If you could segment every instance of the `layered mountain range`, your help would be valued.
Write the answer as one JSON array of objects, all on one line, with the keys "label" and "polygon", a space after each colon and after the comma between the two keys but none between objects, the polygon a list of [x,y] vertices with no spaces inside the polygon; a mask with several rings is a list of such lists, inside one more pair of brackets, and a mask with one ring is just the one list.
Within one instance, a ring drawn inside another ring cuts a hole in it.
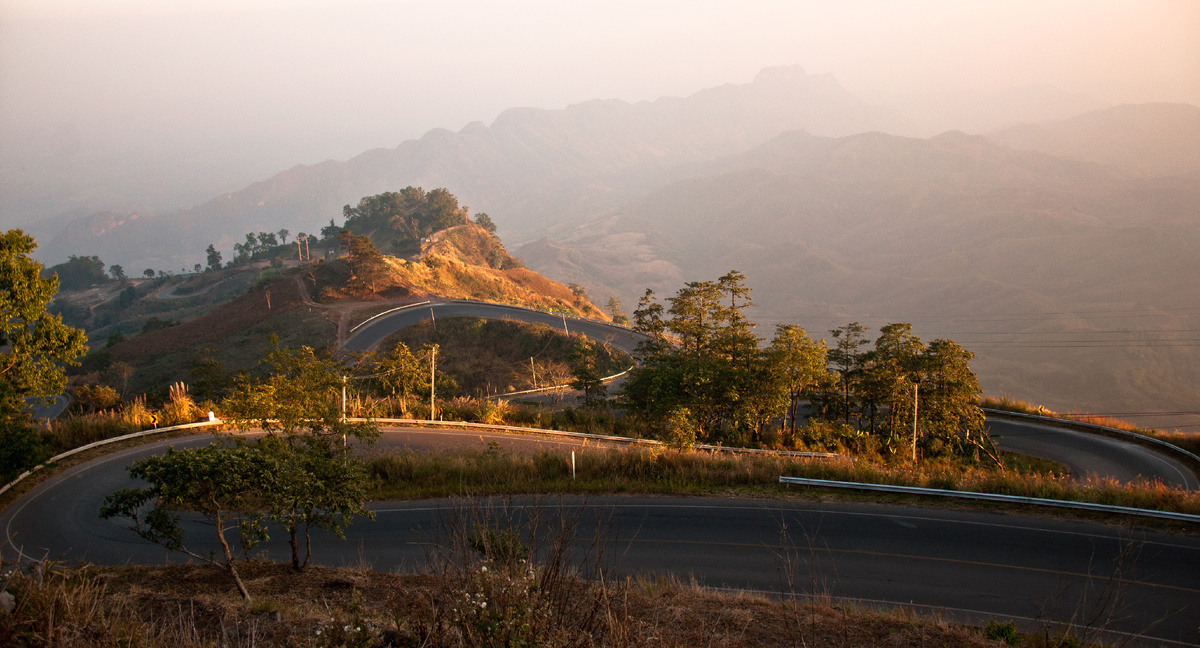
[{"label": "layered mountain range", "polygon": [[161,215],[100,214],[76,221],[51,240],[43,239],[44,255],[91,254],[134,268],[190,267],[210,242],[227,249],[249,230],[316,230],[361,197],[410,185],[448,188],[477,211],[487,211],[529,266],[557,280],[581,283],[599,298],[613,292],[630,307],[647,286],[667,297],[687,280],[712,279],[734,267],[749,277],[760,323],[796,322],[817,335],[854,319],[875,328],[888,321],[910,321],[922,338],[950,337],[977,352],[976,368],[988,393],[1014,395],[1058,408],[1156,416],[1138,419],[1148,424],[1200,425],[1188,412],[1200,401],[1200,218],[1200,107],[1174,104],[1121,106],[1055,122],[1019,125],[982,136],[951,132],[928,138],[902,137],[914,129],[898,111],[865,104],[826,75],[809,75],[795,67],[767,69],[752,82],[651,102],[595,101],[559,110],[516,109],[505,112],[491,125],[473,124],[456,133],[438,130],[392,149],[375,149],[350,160],[295,168],[187,210]]}]

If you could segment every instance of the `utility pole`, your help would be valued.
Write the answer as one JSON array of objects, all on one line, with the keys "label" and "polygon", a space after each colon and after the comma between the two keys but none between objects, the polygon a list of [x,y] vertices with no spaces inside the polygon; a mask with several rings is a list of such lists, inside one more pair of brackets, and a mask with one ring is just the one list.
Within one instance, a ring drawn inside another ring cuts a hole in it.
[{"label": "utility pole", "polygon": [[568,335],[569,335],[569,331],[567,327],[567,322],[565,316],[565,314],[562,314],[563,323],[564,327],[564,332]]},{"label": "utility pole", "polygon": [[430,421],[435,421],[435,376],[436,356],[437,344],[431,346],[431,385],[430,408]]},{"label": "utility pole", "polygon": [[[346,390],[347,380],[347,376],[343,374],[342,377],[342,423],[346,423],[346,409],[347,395]],[[346,448],[347,444],[347,439],[345,430],[343,427],[343,447]]]},{"label": "utility pole", "polygon": [[912,452],[912,460],[915,465],[916,461],[917,423],[918,397],[918,391],[919,383],[913,382],[914,392],[914,402],[913,425]]},{"label": "utility pole", "polygon": [[537,382],[536,370],[533,357],[530,357],[531,367],[531,373],[532,371],[534,389],[538,389]]}]

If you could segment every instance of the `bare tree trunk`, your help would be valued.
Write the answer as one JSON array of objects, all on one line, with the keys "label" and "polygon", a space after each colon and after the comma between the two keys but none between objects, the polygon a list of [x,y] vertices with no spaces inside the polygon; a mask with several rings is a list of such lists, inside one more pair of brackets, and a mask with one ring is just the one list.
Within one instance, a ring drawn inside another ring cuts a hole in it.
[{"label": "bare tree trunk", "polygon": [[219,541],[221,545],[225,559],[225,566],[233,578],[238,589],[246,602],[251,601],[251,597],[241,578],[236,569],[231,549],[225,537],[225,517],[218,517],[216,521]]}]

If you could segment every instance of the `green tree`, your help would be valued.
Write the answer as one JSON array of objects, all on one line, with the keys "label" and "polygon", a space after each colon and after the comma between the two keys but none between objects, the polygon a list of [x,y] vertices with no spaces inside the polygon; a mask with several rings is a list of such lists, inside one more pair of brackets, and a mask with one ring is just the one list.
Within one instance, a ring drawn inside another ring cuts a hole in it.
[{"label": "green tree", "polygon": [[763,355],[758,347],[759,339],[742,310],[752,304],[742,274],[732,271],[715,281],[689,282],[670,300],[669,310],[656,302],[651,291],[647,291],[634,314],[635,328],[647,337],[637,349],[639,363],[623,386],[621,397],[627,408],[640,416],[661,420],[669,413],[680,408],[687,409],[699,435],[704,437],[721,428],[736,428],[749,424],[756,437],[763,403],[750,398],[763,386],[765,377],[762,372]]},{"label": "green tree", "polygon": [[872,433],[878,432],[878,416],[880,412],[886,413],[883,431],[901,439],[906,435],[900,432],[911,415],[913,385],[920,380],[922,356],[926,346],[913,334],[909,323],[893,323],[881,327],[873,349],[863,355],[858,390],[858,399],[862,405],[868,428]]},{"label": "green tree", "polygon": [[622,302],[614,295],[610,295],[607,301],[606,306],[611,316],[613,323],[620,325],[629,325],[628,315],[622,309]]},{"label": "green tree", "polygon": [[983,411],[978,406],[978,399],[982,392],[976,376],[969,366],[969,361],[975,356],[951,340],[938,339],[929,343],[922,354],[920,384],[920,419],[925,431],[932,439],[940,442],[941,447],[933,450],[950,450],[959,455],[981,451],[1000,464],[1000,459],[986,431]]},{"label": "green tree", "polygon": [[828,349],[823,340],[816,342],[799,326],[788,324],[779,324],[768,352],[769,361],[775,369],[788,400],[784,422],[788,430],[789,443],[795,439],[800,402],[814,391],[827,387],[834,379],[828,371]]},{"label": "green tree", "polygon": [[290,234],[289,230],[285,228],[281,228],[277,233],[279,237],[280,244],[285,245],[287,244],[287,240]]},{"label": "green tree", "polygon": [[[314,528],[325,530],[344,540],[344,529],[357,515],[373,519],[374,514],[365,507],[367,471],[362,461],[349,456],[348,451],[330,437],[310,434],[298,437],[269,435],[257,444],[266,468],[261,486],[264,499],[268,504],[268,516],[288,529],[292,565],[297,571],[306,568],[312,555],[311,532]],[[304,558],[300,557],[300,546],[304,548]],[[303,543],[299,539],[303,531]]]},{"label": "green tree", "polygon": [[58,279],[53,276],[46,278],[41,276],[42,265],[28,256],[36,247],[35,239],[14,228],[0,237],[0,312],[5,320],[0,335],[0,421],[9,425],[23,425],[29,420],[25,413],[27,399],[48,404],[66,385],[65,365],[77,365],[76,359],[87,351],[85,334],[81,330],[64,325],[60,317],[47,313],[47,305],[58,289]]},{"label": "green tree", "polygon": [[275,233],[271,232],[261,232],[261,231],[256,234],[257,244],[254,251],[256,255],[262,254],[268,252],[270,249],[279,245]]},{"label": "green tree", "polygon": [[388,267],[381,253],[367,235],[355,235],[350,229],[344,229],[338,238],[349,251],[349,259],[352,275],[349,285],[359,289],[373,291],[375,282]]},{"label": "green tree", "polygon": [[[342,417],[342,396],[349,368],[337,359],[320,357],[309,347],[283,348],[273,336],[272,347],[261,364],[267,375],[263,379],[243,378],[224,404],[227,420],[240,430],[261,429],[269,434],[270,461],[276,465],[275,478],[265,485],[272,518],[282,523],[288,530],[294,568],[301,569],[308,561],[300,561],[300,530],[304,531],[306,557],[312,550],[308,547],[309,527],[316,526],[333,531],[340,536],[342,527],[353,514],[365,514],[363,499],[366,490],[352,488],[354,479],[362,475],[358,460],[351,456],[346,441],[349,436],[371,443],[378,435],[378,425],[372,422],[351,422]],[[335,453],[346,474],[335,479],[323,471],[332,470],[326,463],[331,453]],[[319,479],[313,477],[316,472],[324,476]]]},{"label": "green tree", "polygon": [[87,257],[79,257],[72,255],[68,261],[51,267],[45,272],[57,275],[60,287],[65,290],[82,290],[93,285],[106,283],[110,281],[109,276],[105,274],[105,263],[95,256]]},{"label": "green tree", "polygon": [[383,356],[368,356],[359,364],[371,366],[373,375],[368,384],[380,395],[393,398],[398,402],[402,415],[407,416],[410,398],[420,395],[428,390],[429,374],[428,363],[416,355],[402,342],[398,342]]},{"label": "green tree", "polygon": [[119,293],[118,300],[118,307],[121,309],[129,308],[137,299],[137,293],[135,287],[131,285],[126,287]]},{"label": "green tree", "polygon": [[220,252],[216,250],[213,244],[209,244],[206,250],[207,263],[206,270],[209,271],[216,271],[221,269],[222,265],[222,256]]},{"label": "green tree", "polygon": [[856,395],[861,377],[863,359],[865,353],[859,349],[869,343],[864,334],[868,329],[857,322],[852,322],[842,327],[830,331],[835,343],[828,355],[830,363],[837,377],[835,392],[826,394],[821,400],[823,413],[830,420],[842,419],[844,425],[850,425],[853,418],[856,424],[861,411]]},{"label": "green tree", "polygon": [[602,376],[599,370],[599,354],[594,342],[585,336],[579,335],[574,342],[574,346],[568,357],[568,361],[572,376],[571,387],[582,392],[579,398],[586,408],[593,409],[606,404],[607,388],[603,383]]},{"label": "green tree", "polygon": [[495,234],[497,230],[497,226],[487,213],[481,212],[476,214],[474,219],[475,223],[491,234]]},{"label": "green tree", "polygon": [[127,279],[122,266],[118,264],[114,264],[109,267],[109,273],[114,280],[122,282],[125,282]]},{"label": "green tree", "polygon": [[[139,460],[128,467],[130,477],[144,481],[149,485],[143,488],[125,488],[106,497],[100,510],[101,518],[126,518],[132,522],[131,529],[143,538],[173,551],[181,552],[198,560],[223,567],[231,576],[244,599],[250,601],[251,597],[238,573],[232,548],[226,534],[236,527],[243,545],[248,549],[268,536],[260,518],[256,513],[265,505],[262,486],[268,469],[258,448],[246,443],[224,440],[202,447],[177,451],[170,447],[164,455]],[[181,510],[195,511],[211,521],[223,554],[220,559],[194,551],[185,544],[185,532],[179,524]]]}]

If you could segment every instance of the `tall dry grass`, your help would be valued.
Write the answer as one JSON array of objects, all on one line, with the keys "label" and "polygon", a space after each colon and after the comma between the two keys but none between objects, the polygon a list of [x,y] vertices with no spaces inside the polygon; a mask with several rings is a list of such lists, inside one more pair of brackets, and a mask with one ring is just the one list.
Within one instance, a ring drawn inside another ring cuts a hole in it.
[{"label": "tall dry grass", "polygon": [[576,478],[571,478],[569,454],[543,452],[532,455],[511,454],[494,449],[484,452],[430,453],[380,453],[368,459],[373,499],[392,499],[520,493],[568,493],[755,494],[775,496],[800,490],[779,485],[779,476],[920,487],[1056,499],[1200,514],[1200,493],[1149,481],[1123,484],[1110,480],[1075,481],[1064,476],[1020,469],[962,465],[951,461],[927,462],[916,465],[810,459],[768,454],[742,455],[714,452],[683,451],[637,447],[625,449],[591,450],[576,453]]}]

